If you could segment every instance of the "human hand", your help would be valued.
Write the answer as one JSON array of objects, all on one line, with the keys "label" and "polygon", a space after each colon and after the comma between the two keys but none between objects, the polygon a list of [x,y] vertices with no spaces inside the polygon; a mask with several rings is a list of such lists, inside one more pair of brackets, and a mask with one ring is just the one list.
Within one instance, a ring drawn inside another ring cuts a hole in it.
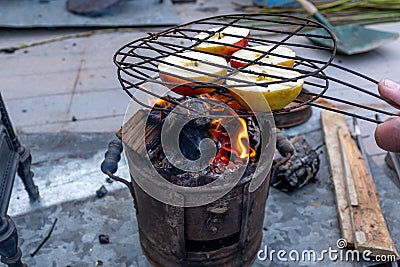
[{"label": "human hand", "polygon": [[[383,149],[387,151],[400,152],[400,117],[392,116],[382,123],[377,126],[375,132],[375,139],[378,146]],[[378,85],[378,90],[380,95],[400,105],[400,84],[394,82],[390,80],[381,80]]]}]

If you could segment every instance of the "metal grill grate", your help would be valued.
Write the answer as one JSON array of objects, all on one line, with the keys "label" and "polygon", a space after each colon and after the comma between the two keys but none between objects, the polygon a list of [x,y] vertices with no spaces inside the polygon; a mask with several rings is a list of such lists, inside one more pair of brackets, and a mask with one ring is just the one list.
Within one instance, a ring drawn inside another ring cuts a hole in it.
[{"label": "metal grill grate", "polygon": [[[398,105],[366,89],[377,84],[376,80],[339,65],[332,63],[336,53],[336,40],[332,32],[324,26],[314,21],[290,15],[276,14],[236,14],[207,18],[170,28],[157,34],[149,34],[145,37],[131,42],[120,48],[114,56],[114,62],[118,68],[118,78],[125,92],[135,101],[144,107],[155,108],[141,99],[137,94],[146,94],[153,97],[163,99],[173,105],[177,105],[187,97],[177,96],[171,91],[172,97],[167,97],[152,88],[179,85],[174,83],[167,84],[160,79],[158,65],[162,63],[173,67],[185,69],[186,68],[164,60],[167,56],[174,55],[190,60],[194,59],[178,54],[182,52],[195,51],[196,46],[203,42],[218,44],[210,38],[230,26],[249,29],[248,47],[240,47],[236,45],[227,45],[233,48],[239,48],[250,51],[260,52],[251,47],[262,45],[269,45],[271,49],[262,53],[262,57],[252,60],[246,60],[246,64],[239,68],[234,68],[228,64],[226,76],[216,76],[212,82],[192,81],[191,89],[210,87],[215,89],[215,93],[224,97],[224,102],[229,104],[233,100],[225,83],[219,84],[218,80],[233,81],[237,83],[236,87],[245,87],[251,85],[250,81],[242,80],[234,77],[237,72],[259,75],[264,74],[245,69],[249,66],[255,64],[283,69],[293,69],[285,66],[272,65],[261,60],[261,58],[269,55],[282,57],[295,60],[293,68],[301,76],[257,83],[257,86],[268,87],[275,83],[282,83],[304,78],[304,88],[308,90],[301,93],[313,96],[310,100],[306,101],[295,100],[297,104],[284,109],[286,111],[297,108],[302,105],[310,105],[330,110],[376,123],[381,122],[375,118],[374,114],[391,115],[397,115],[384,110],[380,104],[372,105],[362,105],[358,103],[330,93],[331,84],[351,90],[356,94],[368,95],[376,101],[384,104],[388,103],[394,106]],[[332,48],[321,47],[305,41],[307,36],[313,39],[326,39],[332,41]],[[295,57],[274,54],[273,50],[282,45],[287,47],[297,52]],[[320,99],[330,100],[335,106],[327,106],[315,100]],[[325,28],[325,34],[314,34],[311,30]],[[194,37],[200,33],[209,33],[205,40]],[[222,55],[228,61],[240,59],[232,55]],[[332,70],[343,73],[342,77],[337,77],[329,74]],[[239,115],[248,116],[252,112],[240,110],[236,110]],[[197,51],[209,55],[220,55],[212,52]],[[221,27],[216,31],[209,30],[215,27]],[[202,71],[190,70],[201,75]],[[240,37],[235,34],[230,37]],[[162,107],[154,107],[162,110]]]}]

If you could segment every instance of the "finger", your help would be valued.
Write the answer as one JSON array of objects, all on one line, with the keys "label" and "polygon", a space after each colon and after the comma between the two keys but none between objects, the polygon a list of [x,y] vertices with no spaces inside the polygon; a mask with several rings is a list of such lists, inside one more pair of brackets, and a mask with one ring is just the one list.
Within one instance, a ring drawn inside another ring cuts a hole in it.
[{"label": "finger", "polygon": [[378,90],[380,95],[391,100],[400,105],[400,84],[394,82],[390,80],[384,79],[385,80],[381,80],[378,85]]},{"label": "finger", "polygon": [[398,152],[400,152],[400,118],[398,117],[390,117],[389,119],[382,123],[378,125],[375,131],[375,139],[378,146],[383,149],[387,151]]}]

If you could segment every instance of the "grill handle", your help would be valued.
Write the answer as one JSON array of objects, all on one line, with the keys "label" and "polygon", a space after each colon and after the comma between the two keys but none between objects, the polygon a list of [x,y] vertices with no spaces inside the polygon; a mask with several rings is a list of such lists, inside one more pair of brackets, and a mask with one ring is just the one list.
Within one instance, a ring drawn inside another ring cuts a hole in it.
[{"label": "grill handle", "polygon": [[112,140],[108,145],[108,149],[106,153],[105,154],[105,158],[103,162],[101,164],[101,170],[104,174],[108,174],[110,171],[113,175],[118,169],[118,162],[120,161],[121,157],[121,153],[123,150],[122,142],[119,140]]},{"label": "grill handle", "polygon": [[121,154],[123,150],[123,146],[121,140],[117,139],[110,141],[107,152],[105,154],[105,158],[102,163],[100,167],[102,172],[107,175],[112,179],[116,181],[120,182],[124,184],[128,187],[133,198],[135,198],[134,195],[134,190],[131,183],[128,181],[118,176],[114,175],[114,173],[116,173],[118,169],[118,164],[121,158]]}]

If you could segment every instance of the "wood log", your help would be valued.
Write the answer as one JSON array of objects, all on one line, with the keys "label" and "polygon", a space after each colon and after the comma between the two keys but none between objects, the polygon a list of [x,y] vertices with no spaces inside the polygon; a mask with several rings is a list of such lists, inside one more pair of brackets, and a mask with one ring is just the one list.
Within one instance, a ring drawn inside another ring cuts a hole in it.
[{"label": "wood log", "polygon": [[346,154],[354,184],[358,205],[351,205],[351,210],[353,230],[355,239],[355,248],[360,251],[370,250],[373,255],[394,255],[398,256],[398,254],[387,227],[380,205],[378,192],[372,177],[368,170],[365,160],[352,138],[348,130],[341,129],[339,132],[339,138],[342,142],[345,154]]},{"label": "wood log", "polygon": [[342,232],[342,238],[346,240],[349,247],[354,247],[354,237],[352,229],[350,210],[350,203],[348,197],[345,181],[345,175],[343,163],[341,156],[340,144],[338,140],[337,129],[342,128],[347,128],[347,124],[344,116],[329,111],[321,110],[321,118],[322,126],[331,173],[331,178],[333,182],[340,227]]},{"label": "wood log", "polygon": [[343,115],[323,110],[321,113],[321,119],[333,182],[335,187],[335,193],[341,228],[343,237],[349,244],[354,246],[357,250],[362,251],[368,250],[372,252],[372,255],[398,255],[397,251],[390,236],[380,205],[377,189],[371,175],[368,170],[365,160],[357,146],[351,137],[349,129],[344,116]]}]

